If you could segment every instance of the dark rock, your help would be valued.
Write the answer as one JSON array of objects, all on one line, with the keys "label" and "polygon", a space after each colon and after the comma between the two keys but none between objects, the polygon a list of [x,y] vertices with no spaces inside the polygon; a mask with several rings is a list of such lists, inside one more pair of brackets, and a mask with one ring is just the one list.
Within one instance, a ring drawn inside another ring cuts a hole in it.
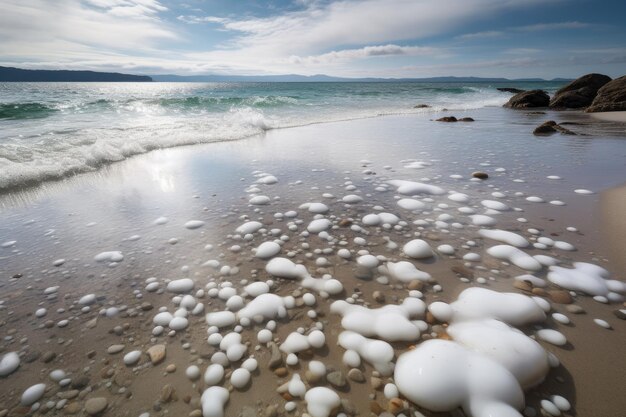
[{"label": "dark rock", "polygon": [[345,377],[341,371],[334,371],[329,373],[328,373],[326,377],[327,381],[332,385],[337,388],[341,388],[347,385],[347,381]]},{"label": "dark rock", "polygon": [[273,342],[269,342],[268,345],[270,348],[270,353],[271,351],[270,358],[268,364],[269,369],[274,369],[279,367],[283,364],[283,360],[282,355],[277,345]]},{"label": "dark rock", "polygon": [[589,112],[626,111],[626,75],[609,82],[599,89],[597,94],[590,107],[585,110]]},{"label": "dark rock", "polygon": [[522,90],[517,88],[504,87],[500,87],[502,88],[497,88],[498,91],[507,92],[516,94],[524,92],[526,90]]},{"label": "dark rock", "polygon": [[88,386],[90,381],[89,377],[85,375],[83,375],[72,380],[71,386],[73,389],[77,389],[80,390]]},{"label": "dark rock", "polygon": [[583,76],[573,81],[556,92],[550,103],[550,108],[584,108],[590,106],[597,94],[599,89],[611,81],[611,78],[605,75],[592,73]]},{"label": "dark rock", "polygon": [[48,363],[52,361],[57,357],[56,353],[49,351],[48,351],[44,353],[42,357],[42,361],[45,363]]},{"label": "dark rock", "polygon": [[473,118],[469,117],[465,117],[458,119],[458,121],[463,122],[474,122],[475,120]]},{"label": "dark rock", "polygon": [[543,136],[550,135],[556,133],[557,131],[554,126],[557,124],[553,121],[547,121],[535,128],[533,132],[534,135]]},{"label": "dark rock", "polygon": [[472,177],[477,178],[483,180],[488,178],[489,176],[488,174],[484,172],[477,171],[472,173]]},{"label": "dark rock", "polygon": [[437,119],[436,120],[436,121],[443,122],[456,122],[458,121],[456,117],[452,116],[447,116]]},{"label": "dark rock", "polygon": [[544,107],[548,107],[550,100],[549,96],[545,91],[541,90],[532,90],[519,93],[513,96],[504,106],[505,107],[519,109],[533,108]]},{"label": "dark rock", "polygon": [[577,134],[568,129],[564,127],[559,125],[553,121],[546,121],[535,129],[533,132],[534,135],[540,136],[544,136],[553,134],[558,132],[562,134],[571,135],[575,135]]},{"label": "dark rock", "polygon": [[425,104],[418,104],[413,107],[417,109],[422,108],[429,108],[432,106]]}]

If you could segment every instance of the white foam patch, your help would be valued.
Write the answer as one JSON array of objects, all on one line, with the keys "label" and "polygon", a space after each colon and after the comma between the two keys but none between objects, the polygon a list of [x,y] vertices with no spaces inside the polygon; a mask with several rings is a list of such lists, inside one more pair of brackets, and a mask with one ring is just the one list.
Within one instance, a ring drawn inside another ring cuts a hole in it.
[{"label": "white foam patch", "polygon": [[480,204],[489,209],[499,211],[506,211],[510,209],[507,205],[501,202],[493,200],[483,200]]},{"label": "white foam patch", "polygon": [[247,305],[237,312],[237,317],[239,318],[267,320],[286,317],[287,313],[287,306],[284,298],[277,295],[268,293],[269,294],[262,294],[250,301]]},{"label": "white foam patch", "polygon": [[527,254],[523,251],[513,246],[507,245],[497,245],[486,250],[488,254],[498,259],[505,260],[523,269],[530,271],[538,271],[542,269],[542,264],[531,256]]},{"label": "white foam patch", "polygon": [[307,227],[307,230],[312,233],[319,233],[328,229],[332,227],[332,223],[330,220],[322,218],[323,219],[316,219],[311,221]]},{"label": "white foam patch", "polygon": [[324,387],[314,387],[307,391],[305,395],[305,400],[307,404],[307,412],[312,417],[329,417],[334,409],[338,408],[341,403],[341,399],[335,392],[328,388]]},{"label": "white foam patch", "polygon": [[442,188],[433,185],[410,181],[402,180],[391,180],[386,182],[397,188],[397,192],[404,195],[416,195],[420,194],[441,195],[446,193]]},{"label": "white foam patch", "polygon": [[489,239],[495,240],[514,246],[522,248],[529,246],[530,244],[526,239],[518,234],[508,231],[496,229],[494,230],[482,229],[478,232],[481,236]]},{"label": "white foam patch", "polygon": [[363,359],[369,363],[379,372],[384,376],[389,376],[393,372],[394,366],[392,362],[394,355],[393,347],[387,342],[379,340],[367,338],[355,332],[349,331],[344,331],[339,335],[338,344],[345,349],[357,352]]},{"label": "white foam patch", "polygon": [[397,205],[404,209],[413,211],[414,210],[422,210],[426,208],[426,204],[416,199],[405,198],[397,201]]},{"label": "white foam patch", "polygon": [[547,277],[549,281],[563,288],[575,291],[580,291],[593,296],[607,296],[611,293],[617,293],[621,294],[626,293],[626,283],[619,281],[609,279],[610,275],[607,270],[599,266],[593,264],[580,262],[575,262],[572,269],[556,266],[551,266]]},{"label": "white foam patch", "polygon": [[236,232],[243,235],[250,234],[254,233],[263,227],[262,223],[261,223],[257,221],[249,221],[240,226],[236,229]]},{"label": "white foam patch", "polygon": [[429,244],[425,241],[421,239],[415,239],[406,243],[403,248],[403,252],[408,256],[415,259],[421,259],[433,257],[434,253],[432,249]]},{"label": "white foam patch", "polygon": [[262,259],[267,259],[272,257],[276,255],[281,251],[281,247],[278,243],[274,242],[264,242],[256,248],[255,252],[255,256]]},{"label": "white foam patch", "polygon": [[419,270],[415,265],[410,262],[406,261],[402,261],[398,262],[386,262],[386,268],[390,276],[395,279],[399,281],[407,283],[416,280],[427,282],[431,279],[431,275],[426,272]]},{"label": "white foam patch", "polygon": [[107,252],[102,252],[98,254],[94,257],[94,260],[98,262],[121,262],[124,258],[122,252],[118,251],[105,251]]},{"label": "white foam patch", "polygon": [[492,226],[496,224],[497,222],[494,218],[486,215],[471,215],[469,216],[471,219],[473,224],[479,226]]},{"label": "white foam patch", "polygon": [[202,412],[202,417],[224,417],[224,408],[229,399],[229,391],[225,388],[217,386],[213,386],[206,389],[201,396]]},{"label": "white foam patch", "polygon": [[419,329],[411,320],[423,317],[426,307],[422,300],[415,298],[406,298],[401,305],[388,305],[375,309],[369,309],[362,306],[350,304],[342,300],[335,301],[331,306],[331,312],[343,316],[341,324],[344,329],[356,332],[367,337],[374,337],[391,342],[400,341],[413,341],[418,339],[420,335]]}]

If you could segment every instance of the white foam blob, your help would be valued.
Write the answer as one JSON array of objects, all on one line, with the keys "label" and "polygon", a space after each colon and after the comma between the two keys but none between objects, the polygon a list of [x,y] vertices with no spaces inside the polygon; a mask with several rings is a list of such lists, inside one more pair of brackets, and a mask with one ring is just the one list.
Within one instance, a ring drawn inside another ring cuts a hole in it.
[{"label": "white foam blob", "polygon": [[404,261],[398,262],[387,262],[386,267],[390,276],[395,279],[402,282],[409,282],[415,280],[426,281],[430,280],[431,276],[426,272],[419,270],[415,265],[410,262]]},{"label": "white foam blob", "polygon": [[391,375],[394,366],[392,362],[394,355],[393,347],[389,343],[379,340],[367,338],[353,331],[344,331],[339,335],[338,344],[345,349],[357,352],[364,360],[373,365],[376,370],[385,376]]},{"label": "white foam blob", "polygon": [[607,296],[612,293],[626,293],[626,283],[620,281],[608,279],[610,275],[607,270],[599,266],[593,264],[580,262],[575,262],[572,269],[556,266],[551,266],[547,277],[549,281],[565,289],[576,291],[580,291],[593,296]]},{"label": "white foam blob", "polygon": [[183,278],[176,280],[170,281],[167,285],[167,290],[174,293],[182,293],[189,292],[193,289],[195,284],[193,280],[189,278]]},{"label": "white foam blob", "polygon": [[224,408],[229,399],[229,391],[225,388],[217,386],[213,386],[206,389],[201,396],[202,412],[202,417],[224,417]]},{"label": "white foam blob", "polygon": [[311,417],[329,417],[334,409],[338,408],[341,403],[341,399],[335,392],[328,388],[324,387],[314,387],[307,391],[305,395],[305,400],[307,404],[307,411]]},{"label": "white foam blob", "polygon": [[204,226],[205,222],[200,220],[189,220],[191,221],[187,221],[184,226],[186,228],[191,230],[200,228],[200,227]]},{"label": "white foam blob", "polygon": [[262,259],[267,259],[272,257],[276,255],[281,251],[281,247],[278,243],[274,242],[264,242],[256,248],[255,256]]},{"label": "white foam blob", "polygon": [[0,361],[0,377],[5,377],[9,375],[15,371],[20,365],[20,360],[19,356],[17,352],[8,352],[2,356],[2,358]]},{"label": "white foam blob", "polygon": [[124,258],[122,252],[118,251],[105,251],[107,252],[102,252],[94,256],[94,260],[98,262],[121,262]]},{"label": "white foam blob", "polygon": [[555,330],[551,329],[542,329],[537,331],[537,337],[542,340],[557,346],[561,346],[566,344],[567,340],[565,336],[561,333]]},{"label": "white foam blob", "polygon": [[494,230],[482,229],[478,232],[481,236],[486,238],[499,241],[513,246],[522,248],[530,245],[530,243],[523,237],[515,233],[508,231],[496,229]]},{"label": "white foam blob", "polygon": [[363,306],[350,304],[342,300],[335,301],[331,306],[331,312],[343,316],[341,323],[343,328],[360,334],[367,337],[376,337],[390,342],[399,341],[413,341],[418,339],[420,335],[419,328],[410,320],[422,317],[426,308],[425,304],[422,300],[415,298],[406,298],[401,305],[388,305],[375,309],[369,309]]},{"label": "white foam blob", "polygon": [[531,271],[538,271],[542,269],[541,263],[521,250],[513,246],[507,245],[498,245],[487,249],[487,253],[494,257],[502,260],[506,260],[519,267]]},{"label": "white foam blob", "polygon": [[445,192],[442,188],[432,185],[417,182],[402,180],[391,180],[386,182],[397,188],[397,192],[404,195],[414,195],[421,194],[440,195],[445,194]]},{"label": "white foam blob", "polygon": [[420,259],[429,258],[435,255],[430,245],[427,242],[421,239],[415,239],[406,243],[403,248],[403,252],[408,256],[415,259]]}]

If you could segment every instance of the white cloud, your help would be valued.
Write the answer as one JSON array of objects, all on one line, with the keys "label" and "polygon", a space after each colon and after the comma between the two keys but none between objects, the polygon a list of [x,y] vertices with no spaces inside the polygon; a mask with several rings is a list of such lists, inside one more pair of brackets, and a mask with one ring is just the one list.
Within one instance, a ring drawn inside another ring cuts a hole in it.
[{"label": "white cloud", "polygon": [[457,37],[458,39],[469,40],[477,39],[492,38],[503,36],[506,32],[498,31],[485,31],[481,32],[472,33],[461,35]]},{"label": "white cloud", "polygon": [[569,29],[578,29],[587,28],[591,26],[590,24],[576,21],[569,22],[543,23],[518,27],[514,30],[531,32],[542,31],[556,30]]},{"label": "white cloud", "polygon": [[181,15],[176,18],[180,21],[190,24],[213,23],[225,24],[229,19],[212,16],[207,16],[185,15]]},{"label": "white cloud", "polygon": [[[164,39],[176,39],[177,35],[152,15],[160,6],[158,2],[147,0],[137,0],[123,2],[134,11],[124,16],[120,16],[118,8],[119,1],[111,0],[98,0],[101,6],[97,8],[88,7],[76,0],[60,0],[54,3],[44,0],[3,0],[0,4],[0,56],[17,56],[24,55],[24,47],[33,53],[38,52],[40,56],[83,50],[87,47],[96,53],[106,47],[116,50],[134,50],[139,52]],[[150,15],[153,19],[145,19]],[[102,8],[106,2],[107,8]],[[51,47],[58,48],[51,51]]]},{"label": "white cloud", "polygon": [[435,48],[414,46],[402,46],[391,44],[386,45],[368,46],[356,49],[348,49],[333,51],[327,53],[302,57],[293,55],[288,58],[287,62],[298,64],[321,64],[330,63],[338,61],[349,61],[357,59],[372,57],[395,56],[404,55],[412,56],[417,55],[427,55],[432,54],[436,51]]}]

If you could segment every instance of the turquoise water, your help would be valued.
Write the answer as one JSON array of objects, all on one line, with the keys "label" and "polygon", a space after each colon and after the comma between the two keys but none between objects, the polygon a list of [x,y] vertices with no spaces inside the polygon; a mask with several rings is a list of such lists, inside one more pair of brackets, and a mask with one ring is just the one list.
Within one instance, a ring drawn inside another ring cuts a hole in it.
[{"label": "turquoise water", "polygon": [[[325,122],[397,114],[436,112],[446,109],[461,111],[501,105],[512,95],[498,91],[496,87],[539,88],[552,92],[559,88],[561,83],[509,83],[503,84],[463,83],[0,83],[0,189],[48,180],[97,169],[103,165],[156,149],[178,146],[241,139],[267,130]],[[431,108],[415,109],[415,104],[428,104]]]}]

